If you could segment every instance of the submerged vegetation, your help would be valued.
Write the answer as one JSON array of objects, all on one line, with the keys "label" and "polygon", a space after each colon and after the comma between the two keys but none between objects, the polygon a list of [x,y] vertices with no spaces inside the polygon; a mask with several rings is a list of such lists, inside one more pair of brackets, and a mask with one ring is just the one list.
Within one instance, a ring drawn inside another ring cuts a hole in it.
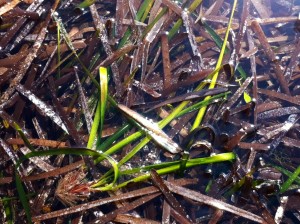
[{"label": "submerged vegetation", "polygon": [[300,31],[300,2],[291,0],[271,1],[243,0],[189,1],[152,0],[138,1],[52,0],[0,1],[0,147],[1,153],[0,170],[1,223],[35,222],[46,223],[203,223],[300,223],[299,203],[300,143],[299,119],[300,115],[299,79]]}]

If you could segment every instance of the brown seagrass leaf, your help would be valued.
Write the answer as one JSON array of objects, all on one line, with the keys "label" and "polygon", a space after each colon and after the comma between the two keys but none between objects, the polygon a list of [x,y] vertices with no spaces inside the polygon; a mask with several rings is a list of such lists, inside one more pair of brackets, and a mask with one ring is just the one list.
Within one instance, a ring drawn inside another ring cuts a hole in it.
[{"label": "brown seagrass leaf", "polygon": [[36,107],[46,115],[55,123],[60,127],[67,133],[68,133],[67,127],[65,125],[58,114],[54,111],[52,107],[48,105],[37,97],[31,91],[24,88],[23,86],[19,85],[18,87],[17,85],[17,90],[23,95],[27,98],[34,104],[36,105]]},{"label": "brown seagrass leaf", "polygon": [[219,94],[227,91],[229,89],[225,88],[215,88],[213,89],[209,89],[192,92],[180,95],[181,96],[174,97],[170,99],[168,99],[162,102],[157,104],[150,109],[145,112],[148,112],[157,108],[161,107],[165,105],[189,100],[198,99],[202,97]]},{"label": "brown seagrass leaf", "polygon": [[[34,222],[41,221],[49,219],[68,215],[88,210],[88,209],[95,208],[102,205],[111,203],[116,201],[125,200],[130,198],[134,198],[139,197],[146,195],[150,195],[158,192],[159,191],[156,187],[150,186],[152,187],[147,187],[136,190],[131,191],[118,195],[111,196],[106,198],[103,198],[85,203],[84,204],[76,205],[70,208],[63,209],[51,212],[46,214],[42,214],[34,217],[32,219]],[[195,180],[189,179],[179,179],[174,181],[176,184],[183,185],[195,184],[196,182]]]},{"label": "brown seagrass leaf", "polygon": [[165,149],[174,154],[174,153],[178,153],[183,151],[181,147],[176,143],[164,132],[159,128],[158,124],[151,121],[147,119],[138,113],[125,106],[121,104],[118,104],[118,108],[122,111],[129,117],[136,121],[140,125],[145,128],[144,131],[151,136],[156,143]]},{"label": "brown seagrass leaf", "polygon": [[193,190],[188,189],[174,184],[166,181],[166,184],[171,191],[184,197],[200,202],[219,209],[227,211],[253,221],[260,223],[264,223],[264,219],[261,217],[252,213],[232,205],[228,204],[224,202],[202,194]]},{"label": "brown seagrass leaf", "polygon": [[182,217],[181,220],[183,219],[184,221],[184,223],[191,223],[191,221],[187,214],[180,203],[177,200],[174,196],[169,190],[168,188],[164,183],[162,179],[157,173],[155,170],[151,170],[150,173],[152,180],[154,183],[160,190],[168,202],[172,207],[175,210],[180,214],[178,215]]}]

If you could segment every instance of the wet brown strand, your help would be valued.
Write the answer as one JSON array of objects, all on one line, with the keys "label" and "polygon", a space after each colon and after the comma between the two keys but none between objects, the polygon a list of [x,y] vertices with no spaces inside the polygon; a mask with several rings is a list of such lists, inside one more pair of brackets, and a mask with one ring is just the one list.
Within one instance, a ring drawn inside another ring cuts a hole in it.
[{"label": "wet brown strand", "polygon": [[287,94],[287,95],[291,95],[290,91],[288,87],[288,83],[287,82],[276,58],[276,56],[267,40],[267,39],[260,25],[257,21],[253,21],[251,25],[251,26],[253,30],[256,34],[261,44],[264,49],[266,54],[270,61],[270,62],[274,63],[275,67],[275,74],[278,80],[280,86],[283,92]]}]

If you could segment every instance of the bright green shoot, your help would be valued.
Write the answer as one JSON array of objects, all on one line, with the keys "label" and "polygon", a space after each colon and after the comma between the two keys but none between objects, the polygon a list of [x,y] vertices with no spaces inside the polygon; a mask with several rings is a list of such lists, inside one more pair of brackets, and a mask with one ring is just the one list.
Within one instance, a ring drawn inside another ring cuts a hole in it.
[{"label": "bright green shoot", "polygon": [[100,119],[100,125],[99,136],[101,136],[102,131],[105,118],[105,112],[107,103],[108,93],[108,75],[107,68],[103,67],[101,67],[99,68],[100,82]]},{"label": "bright green shoot", "polygon": [[[234,153],[222,153],[224,154],[220,154],[205,158],[199,158],[191,159],[187,160],[186,167],[187,168],[211,163],[215,163],[227,161],[230,161],[236,158]],[[173,162],[173,164],[163,168],[157,169],[156,171],[159,175],[163,175],[176,172],[180,169],[180,165],[181,161],[179,160],[180,161]],[[112,190],[116,190],[116,189],[124,187],[130,183],[135,183],[139,182],[144,181],[150,178],[150,173],[148,172],[147,173],[120,184],[114,187]],[[155,169],[155,165],[150,167],[144,167],[139,171],[149,171],[151,169]]]},{"label": "bright green shoot", "polygon": [[280,189],[280,194],[283,193],[289,189],[289,188],[292,184],[298,177],[300,173],[300,166],[298,166],[298,168],[293,172],[295,173],[291,173],[293,174],[289,176],[288,180],[284,183],[283,184]]},{"label": "bright green shoot", "polygon": [[[235,0],[232,9],[231,14],[228,25],[223,43],[219,57],[217,63],[216,68],[218,68],[221,66],[225,52],[228,38],[229,34],[235,9],[236,9],[237,1],[238,0]],[[205,106],[201,108],[198,113],[194,123],[192,127],[192,130],[198,127],[200,124],[205,114],[207,107],[208,106]],[[219,71],[212,76],[213,77],[209,76],[212,80],[209,86],[209,90],[210,89],[214,88],[219,74]],[[210,96],[208,96],[204,99],[206,100],[212,97]]]}]

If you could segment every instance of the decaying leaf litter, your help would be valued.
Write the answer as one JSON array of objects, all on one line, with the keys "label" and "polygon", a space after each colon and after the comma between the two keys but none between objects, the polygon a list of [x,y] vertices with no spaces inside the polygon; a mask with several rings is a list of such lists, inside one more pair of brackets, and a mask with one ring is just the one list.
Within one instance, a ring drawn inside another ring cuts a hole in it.
[{"label": "decaying leaf litter", "polygon": [[1,169],[0,186],[2,223],[16,223],[20,221],[50,223],[62,222],[107,223],[224,223],[230,222],[257,223],[299,223],[299,134],[299,104],[300,2],[291,0],[275,1],[244,0],[192,1],[147,0],[87,1],[32,0],[28,1],[0,1],[0,65]]}]

